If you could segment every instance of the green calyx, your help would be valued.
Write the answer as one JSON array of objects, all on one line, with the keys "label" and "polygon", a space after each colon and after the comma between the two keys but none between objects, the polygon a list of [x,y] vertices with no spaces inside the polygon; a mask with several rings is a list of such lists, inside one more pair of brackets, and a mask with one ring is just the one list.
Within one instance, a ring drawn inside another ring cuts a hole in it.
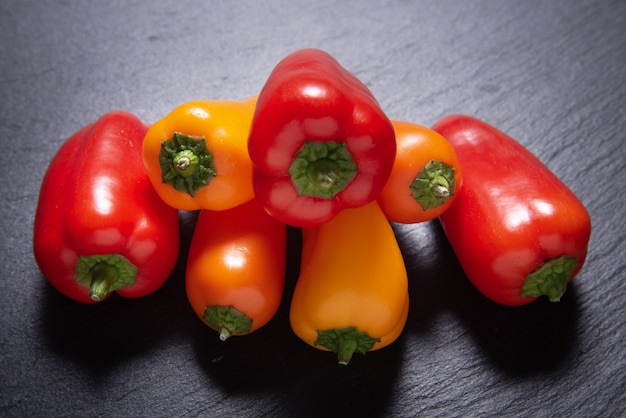
[{"label": "green calyx", "polygon": [[545,294],[551,302],[558,302],[566,289],[569,278],[578,264],[576,258],[569,256],[561,256],[561,257],[547,261],[534,271],[528,275],[523,284],[521,290],[521,296],[539,297]]},{"label": "green calyx", "polygon": [[104,300],[110,292],[117,290],[135,283],[138,270],[130,261],[120,254],[108,254],[104,255],[79,256],[75,269],[75,278],[76,282],[89,287],[89,295],[91,299],[97,302]]},{"label": "green calyx", "polygon": [[343,190],[356,174],[358,169],[344,142],[330,141],[306,141],[296,155],[288,171],[300,196],[314,196],[330,199]]},{"label": "green calyx", "polygon": [[351,359],[354,353],[365,354],[370,350],[376,342],[380,342],[380,338],[372,338],[365,332],[361,332],[355,327],[349,327],[347,328],[341,328],[322,331],[317,330],[318,338],[313,344],[322,346],[336,353],[338,357],[338,361],[340,365],[347,365]]},{"label": "green calyx", "polygon": [[230,337],[230,336],[248,332],[251,328],[252,324],[252,319],[231,306],[207,306],[204,311],[203,320],[212,328],[218,331],[220,340],[224,341]]},{"label": "green calyx", "polygon": [[425,210],[435,208],[445,203],[454,195],[455,187],[455,175],[454,168],[440,161],[431,160],[418,174],[410,185],[411,192],[416,202]]},{"label": "green calyx", "polygon": [[213,156],[211,152],[208,148],[204,137],[193,136],[175,132],[171,138],[161,143],[161,149],[159,155],[159,159],[162,176],[162,182],[170,185],[177,190],[188,194],[194,196],[198,189],[207,185],[217,174],[215,169]]}]

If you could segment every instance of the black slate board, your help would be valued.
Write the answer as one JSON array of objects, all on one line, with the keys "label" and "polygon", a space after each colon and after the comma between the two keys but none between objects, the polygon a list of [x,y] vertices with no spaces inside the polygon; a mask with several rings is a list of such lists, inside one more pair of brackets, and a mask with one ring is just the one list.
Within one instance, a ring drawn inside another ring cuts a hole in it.
[{"label": "black slate board", "polygon": [[[0,416],[22,416],[620,416],[625,407],[625,256],[623,211],[626,189],[623,179],[626,154],[626,2],[585,0],[380,1],[126,1],[56,1],[8,0],[0,3],[0,74],[1,202],[0,323]],[[258,91],[276,62],[295,49],[312,46],[325,49],[370,87],[390,117],[429,125],[448,113],[464,113],[479,117],[510,134],[536,154],[579,196],[591,213],[594,228],[587,263],[558,305],[541,300],[522,308],[506,308],[487,301],[467,282],[438,224],[394,225],[410,274],[411,309],[404,334],[391,347],[354,358],[347,367],[339,368],[330,354],[309,348],[290,332],[287,303],[298,273],[299,231],[291,228],[287,288],[283,305],[272,323],[252,335],[222,342],[192,314],[184,293],[184,264],[196,213],[181,213],[183,247],[177,269],[163,289],[141,300],[112,299],[93,307],[70,302],[51,288],[39,273],[31,251],[32,226],[40,180],[55,151],[70,134],[112,109],[126,109],[153,123],[178,104],[193,99],[242,99]]]}]

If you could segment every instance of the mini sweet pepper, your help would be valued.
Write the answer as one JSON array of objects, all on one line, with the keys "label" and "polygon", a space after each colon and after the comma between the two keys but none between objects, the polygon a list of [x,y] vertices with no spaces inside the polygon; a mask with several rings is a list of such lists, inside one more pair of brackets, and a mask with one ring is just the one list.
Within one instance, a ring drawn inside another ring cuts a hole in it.
[{"label": "mini sweet pepper", "polygon": [[207,209],[212,210],[227,210],[253,199],[252,174],[252,166],[247,149],[247,139],[254,108],[256,96],[243,101],[223,100],[198,100],[182,103],[150,127],[146,134],[143,146],[144,163],[151,181],[159,196],[170,206],[183,210]]},{"label": "mini sweet pepper", "polygon": [[295,334],[306,343],[318,349],[336,352],[339,364],[346,365],[355,353],[363,354],[388,346],[399,337],[406,324],[409,306],[408,275],[400,249],[392,228],[376,201],[362,207],[344,210],[328,222],[320,226],[302,229],[303,244],[300,273],[293,294],[290,309],[290,324]]},{"label": "mini sweet pepper", "polygon": [[292,53],[277,64],[259,94],[248,140],[248,151],[254,166],[253,183],[255,195],[266,211],[276,218],[292,226],[307,227],[318,225],[328,221],[344,208],[356,208],[374,200],[387,180],[395,158],[396,146],[393,127],[370,90],[331,55],[318,49],[303,49]]},{"label": "mini sweet pepper", "polygon": [[114,291],[125,297],[136,298],[152,293],[162,286],[173,270],[178,257],[179,245],[178,211],[162,202],[152,186],[142,164],[141,145],[148,126],[131,113],[121,111],[108,113],[71,136],[60,148],[50,163],[42,182],[35,218],[33,242],[35,259],[42,273],[54,287],[67,297],[83,303],[92,303],[104,300]]},{"label": "mini sweet pepper", "polygon": [[464,173],[464,183],[454,203],[440,217],[444,231],[467,277],[481,293],[491,300],[504,305],[515,306],[527,304],[542,296],[547,296],[550,301],[558,301],[566,289],[568,282],[576,276],[585,262],[591,231],[591,220],[585,207],[573,192],[531,152],[508,135],[483,121],[464,115],[449,115],[436,122],[433,128],[447,139],[454,148]]}]

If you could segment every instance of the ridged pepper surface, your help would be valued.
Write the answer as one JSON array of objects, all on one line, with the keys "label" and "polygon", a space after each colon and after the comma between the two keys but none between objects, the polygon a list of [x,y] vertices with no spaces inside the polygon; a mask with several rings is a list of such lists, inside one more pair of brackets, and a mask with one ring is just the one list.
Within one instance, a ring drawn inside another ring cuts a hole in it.
[{"label": "ridged pepper surface", "polygon": [[165,204],[154,190],[143,165],[141,152],[143,139],[148,126],[132,114],[122,111],[109,112],[71,136],[60,148],[50,163],[42,182],[35,218],[33,242],[35,258],[42,273],[54,287],[66,296],[79,302],[92,303],[104,300],[114,291],[122,296],[132,298],[144,296],[155,291],[162,286],[174,268],[179,253],[179,234],[178,211]]}]

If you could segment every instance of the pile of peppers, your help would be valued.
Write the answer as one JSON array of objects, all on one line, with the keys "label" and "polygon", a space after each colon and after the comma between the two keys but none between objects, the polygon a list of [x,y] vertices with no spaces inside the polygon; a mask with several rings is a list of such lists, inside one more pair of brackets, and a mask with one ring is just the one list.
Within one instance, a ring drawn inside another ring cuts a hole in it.
[{"label": "pile of peppers", "polygon": [[439,220],[464,272],[479,292],[495,303],[511,306],[525,305],[543,296],[557,302],[585,261],[591,228],[590,217],[581,202],[544,164],[511,137],[480,120],[464,115],[448,115],[429,128],[412,122],[389,119],[369,89],[331,55],[319,49],[301,49],[278,62],[258,94],[243,101],[203,100],[184,103],[150,126],[129,112],[111,112],[73,134],[55,154],[43,178],[35,217],[33,241],[35,259],[44,277],[62,294],[81,303],[101,303],[113,293],[130,298],[142,297],[160,289],[172,272],[179,256],[179,211],[199,211],[188,254],[185,283],[189,304],[200,320],[216,332],[221,340],[252,333],[272,320],[284,296],[288,227],[302,230],[300,273],[290,299],[289,318],[294,335],[314,348],[335,352],[339,363],[345,366],[356,352],[362,354],[393,344],[405,327],[409,309],[408,274],[392,223],[409,224]]}]

